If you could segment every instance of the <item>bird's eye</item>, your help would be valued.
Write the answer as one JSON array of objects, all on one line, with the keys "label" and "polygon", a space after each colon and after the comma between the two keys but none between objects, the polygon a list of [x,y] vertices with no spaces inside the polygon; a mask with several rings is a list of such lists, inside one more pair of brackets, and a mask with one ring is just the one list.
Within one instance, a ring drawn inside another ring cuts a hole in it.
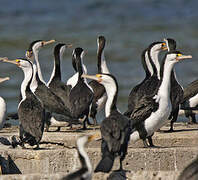
[{"label": "bird's eye", "polygon": [[162,43],[162,47],[166,46],[166,43]]},{"label": "bird's eye", "polygon": [[15,62],[20,63],[20,60],[18,59],[15,60],[17,61]]},{"label": "bird's eye", "polygon": [[183,55],[179,53],[178,52],[177,57],[181,56]]},{"label": "bird's eye", "polygon": [[44,46],[44,42],[42,40],[41,45],[42,46]]}]

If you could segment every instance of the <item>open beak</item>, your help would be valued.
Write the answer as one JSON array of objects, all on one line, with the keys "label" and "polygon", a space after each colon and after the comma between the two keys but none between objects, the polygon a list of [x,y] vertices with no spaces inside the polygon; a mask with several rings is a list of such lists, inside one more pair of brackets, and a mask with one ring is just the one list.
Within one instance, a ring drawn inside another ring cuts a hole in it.
[{"label": "open beak", "polygon": [[101,134],[99,132],[92,135],[89,135],[88,138],[88,142],[92,142],[90,141],[101,139]]},{"label": "open beak", "polygon": [[10,60],[6,58],[0,58],[0,61],[14,64],[18,66],[20,66],[20,60],[16,59],[14,60]]},{"label": "open beak", "polygon": [[101,82],[102,81],[101,76],[100,74],[93,75],[83,74],[82,73],[81,77],[95,80],[99,82]]},{"label": "open beak", "polygon": [[51,40],[47,41],[43,41],[43,46],[50,44],[55,42],[55,40]]},{"label": "open beak", "polygon": [[4,77],[6,78],[0,78],[0,83],[1,83],[10,79],[9,77]]},{"label": "open beak", "polygon": [[181,56],[177,56],[176,59],[177,60],[179,61],[185,59],[191,59],[193,57],[190,55],[179,55]]}]

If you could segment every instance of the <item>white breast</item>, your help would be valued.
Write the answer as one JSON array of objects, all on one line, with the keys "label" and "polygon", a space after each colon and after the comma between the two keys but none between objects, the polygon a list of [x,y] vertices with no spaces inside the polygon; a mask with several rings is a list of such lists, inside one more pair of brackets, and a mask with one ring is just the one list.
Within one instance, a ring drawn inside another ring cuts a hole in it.
[{"label": "white breast", "polygon": [[0,129],[2,129],[5,123],[6,108],[6,104],[3,98],[1,96],[0,98]]},{"label": "white breast", "polygon": [[189,103],[190,107],[195,107],[198,103],[198,94],[189,99]]},{"label": "white breast", "polygon": [[161,128],[167,121],[170,114],[171,110],[172,109],[170,99],[168,102],[161,96],[159,100],[159,108],[156,112],[152,112],[150,116],[150,117],[145,120],[145,128],[148,134],[148,136],[152,135],[153,133],[154,132]]},{"label": "white breast", "polygon": [[101,111],[99,110],[103,109],[103,107],[104,107],[107,100],[107,94],[105,93],[100,99],[99,98],[97,102],[98,108],[97,106],[97,111]]},{"label": "white breast", "polygon": [[67,85],[71,85],[73,89],[73,87],[77,84],[78,78],[78,74],[80,73],[76,72],[78,73],[75,73],[72,77],[68,79],[67,84]]}]

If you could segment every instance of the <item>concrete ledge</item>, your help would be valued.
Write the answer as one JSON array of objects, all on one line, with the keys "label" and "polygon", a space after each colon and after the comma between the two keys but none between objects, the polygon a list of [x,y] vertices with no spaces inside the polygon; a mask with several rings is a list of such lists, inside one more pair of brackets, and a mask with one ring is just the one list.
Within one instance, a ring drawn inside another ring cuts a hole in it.
[{"label": "concrete ledge", "polygon": [[[24,149],[19,148],[13,149],[7,146],[0,145],[0,166],[1,164],[3,174],[16,174],[14,175],[4,175],[0,176],[0,179],[54,179],[58,179],[62,176],[78,169],[80,164],[75,146],[77,137],[83,135],[83,134],[94,133],[99,130],[91,130],[80,132],[71,132],[63,129],[63,132],[45,132],[42,141],[40,150]],[[154,142],[157,147],[155,148],[143,148],[143,145],[141,141],[134,144],[130,143],[127,156],[123,163],[124,169],[129,170],[126,174],[129,179],[161,179],[161,180],[166,179],[175,180],[179,173],[181,171],[198,155],[198,125],[192,126],[187,126],[184,124],[176,124],[176,132],[172,133],[167,133],[157,132],[154,136]],[[100,141],[96,141],[89,144],[87,150],[93,166],[94,168],[100,160]],[[7,137],[18,134],[18,128],[11,129],[7,128],[0,132],[0,136]],[[108,176],[101,173],[94,174],[94,179],[103,179]],[[118,169],[119,162],[117,158],[112,169],[114,170]],[[168,129],[168,126],[161,129],[164,130]],[[22,175],[15,175],[17,174],[24,174]]]},{"label": "concrete ledge", "polygon": [[[180,173],[180,171],[142,171],[138,171],[136,172],[130,173],[126,173],[126,176],[128,180],[176,180]],[[4,175],[0,176],[0,179],[3,180],[47,180],[45,179],[52,180],[59,180],[67,174],[61,173],[57,173],[55,174],[37,174],[19,175]],[[93,180],[103,180],[110,176],[109,174],[98,173],[93,175]]]}]

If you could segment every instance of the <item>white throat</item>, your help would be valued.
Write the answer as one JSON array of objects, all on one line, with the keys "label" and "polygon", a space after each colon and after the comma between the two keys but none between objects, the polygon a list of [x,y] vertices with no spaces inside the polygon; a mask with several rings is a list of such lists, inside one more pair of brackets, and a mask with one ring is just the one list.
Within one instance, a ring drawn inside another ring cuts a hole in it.
[{"label": "white throat", "polygon": [[37,68],[35,64],[33,64],[33,74],[32,81],[30,85],[30,88],[33,93],[35,92],[37,87],[38,87],[38,83],[36,79],[36,76]]},{"label": "white throat", "polygon": [[104,54],[104,50],[101,55],[101,69],[102,73],[110,74],[109,70],[107,66]]},{"label": "white throat", "polygon": [[153,73],[153,68],[150,62],[148,55],[148,51],[147,50],[145,54],[145,58],[146,66],[147,66],[149,71],[152,77]]},{"label": "white throat", "polygon": [[47,87],[49,87],[49,85],[54,77],[55,76],[55,72],[56,68],[55,62],[54,60],[54,64],[52,73],[50,79],[47,84]]},{"label": "white throat", "polygon": [[170,97],[170,86],[171,72],[173,68],[174,64],[175,63],[171,63],[166,61],[164,65],[163,79],[162,80],[158,93],[160,95],[162,95],[168,98]]},{"label": "white throat", "polygon": [[27,85],[30,80],[32,76],[32,68],[22,68],[24,73],[24,79],[21,85],[21,89],[22,99],[24,100],[26,97],[26,93],[25,92]]},{"label": "white throat", "polygon": [[38,48],[33,47],[33,51],[35,59],[38,72],[39,79],[45,84],[46,84],[43,78],[40,65],[38,58],[38,54],[39,52]]},{"label": "white throat", "polygon": [[107,99],[105,107],[105,117],[108,117],[110,115],[111,111],[111,106],[113,102],[116,91],[116,87],[115,83],[106,83],[104,84],[103,84],[105,88],[107,95]]}]

